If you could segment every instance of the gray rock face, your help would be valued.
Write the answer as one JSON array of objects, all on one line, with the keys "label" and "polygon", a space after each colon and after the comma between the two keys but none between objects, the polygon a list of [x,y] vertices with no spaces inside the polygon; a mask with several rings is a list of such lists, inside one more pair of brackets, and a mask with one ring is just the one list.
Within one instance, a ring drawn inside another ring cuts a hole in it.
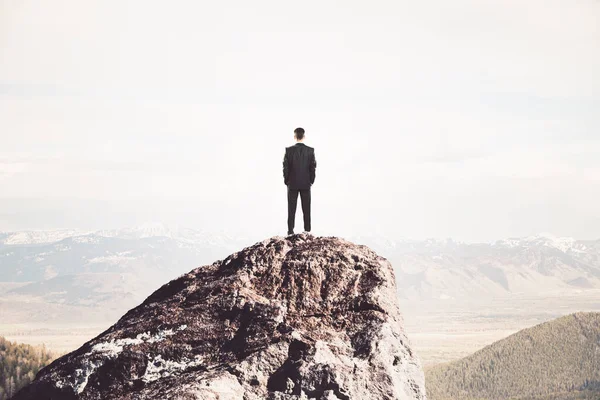
[{"label": "gray rock face", "polygon": [[321,400],[426,399],[423,372],[403,330],[403,323],[397,302],[393,271],[389,262],[369,249],[338,238],[299,234],[286,237],[274,237],[246,248],[212,264],[197,268],[161,287],[140,305],[126,313],[117,323],[75,351],[60,358],[39,372],[34,382],[19,392],[13,399],[169,399],[272,400],[313,399]]}]

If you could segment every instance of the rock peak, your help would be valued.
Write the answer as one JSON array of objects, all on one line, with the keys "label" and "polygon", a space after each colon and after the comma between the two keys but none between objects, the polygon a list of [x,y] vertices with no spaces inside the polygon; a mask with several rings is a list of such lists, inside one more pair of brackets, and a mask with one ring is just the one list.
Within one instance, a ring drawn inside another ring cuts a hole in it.
[{"label": "rock peak", "polygon": [[118,322],[77,350],[58,359],[39,372],[34,382],[19,392],[14,399],[153,399],[157,398],[254,400],[265,399],[340,399],[344,400],[395,399],[426,399],[423,372],[405,334],[398,305],[393,270],[389,262],[368,248],[337,237],[321,237],[301,233],[284,237],[276,236],[254,244],[213,263],[197,268],[162,286],[138,306],[127,312]]}]

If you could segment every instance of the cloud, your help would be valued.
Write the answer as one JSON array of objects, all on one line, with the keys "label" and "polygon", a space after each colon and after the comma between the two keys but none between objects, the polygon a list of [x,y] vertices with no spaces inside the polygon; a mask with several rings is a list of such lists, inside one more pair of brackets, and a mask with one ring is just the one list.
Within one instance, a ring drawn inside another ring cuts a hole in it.
[{"label": "cloud", "polygon": [[22,163],[4,163],[0,162],[0,180],[12,177],[13,176],[18,173],[23,172],[26,168],[27,165]]},{"label": "cloud", "polygon": [[[597,33],[598,2],[546,0],[458,0],[453,2],[347,1],[342,8],[333,2],[290,3],[271,1],[224,3],[121,1],[59,1],[3,2],[0,14],[0,178],[2,182],[1,198],[74,198],[147,204],[149,212],[192,214],[234,225],[251,207],[253,225],[276,225],[279,208],[285,215],[285,197],[279,199],[281,158],[296,126],[306,127],[308,143],[316,148],[319,165],[315,200],[332,225],[349,214],[361,221],[386,221],[389,230],[404,228],[403,236],[451,235],[500,237],[534,229],[545,219],[541,212],[531,219],[523,218],[520,199],[556,216],[556,233],[597,217],[598,153],[600,90],[600,37]],[[594,236],[599,228],[589,227],[586,236]],[[493,233],[513,226],[515,232]],[[569,222],[574,208],[581,211]],[[512,222],[505,216],[520,215]]]},{"label": "cloud", "polygon": [[75,95],[79,93],[74,90],[70,90],[62,86],[47,83],[41,84],[13,83],[4,83],[0,82],[0,96],[19,96],[24,97],[47,96],[56,96]]}]

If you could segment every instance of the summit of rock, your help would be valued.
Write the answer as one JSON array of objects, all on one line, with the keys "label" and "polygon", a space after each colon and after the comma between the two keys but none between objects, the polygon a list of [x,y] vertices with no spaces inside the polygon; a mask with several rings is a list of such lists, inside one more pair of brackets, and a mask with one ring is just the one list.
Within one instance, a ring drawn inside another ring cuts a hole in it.
[{"label": "summit of rock", "polygon": [[140,305],[130,310],[111,327],[76,350],[58,359],[40,371],[33,382],[17,394],[13,399],[218,399],[222,400],[295,399],[361,400],[378,399],[426,399],[423,372],[406,336],[398,304],[393,269],[388,261],[368,248],[337,237],[319,237],[308,234],[298,234],[285,237],[276,236],[245,248],[211,264],[196,268],[159,288]]}]

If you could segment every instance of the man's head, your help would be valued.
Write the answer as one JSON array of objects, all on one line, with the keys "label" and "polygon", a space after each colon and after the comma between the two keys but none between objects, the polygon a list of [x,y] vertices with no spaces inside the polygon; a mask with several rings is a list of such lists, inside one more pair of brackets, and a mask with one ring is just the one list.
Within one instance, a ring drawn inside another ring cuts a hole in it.
[{"label": "man's head", "polygon": [[296,141],[300,142],[303,141],[303,140],[305,136],[305,132],[303,128],[299,127],[294,130],[294,136],[296,140]]}]

